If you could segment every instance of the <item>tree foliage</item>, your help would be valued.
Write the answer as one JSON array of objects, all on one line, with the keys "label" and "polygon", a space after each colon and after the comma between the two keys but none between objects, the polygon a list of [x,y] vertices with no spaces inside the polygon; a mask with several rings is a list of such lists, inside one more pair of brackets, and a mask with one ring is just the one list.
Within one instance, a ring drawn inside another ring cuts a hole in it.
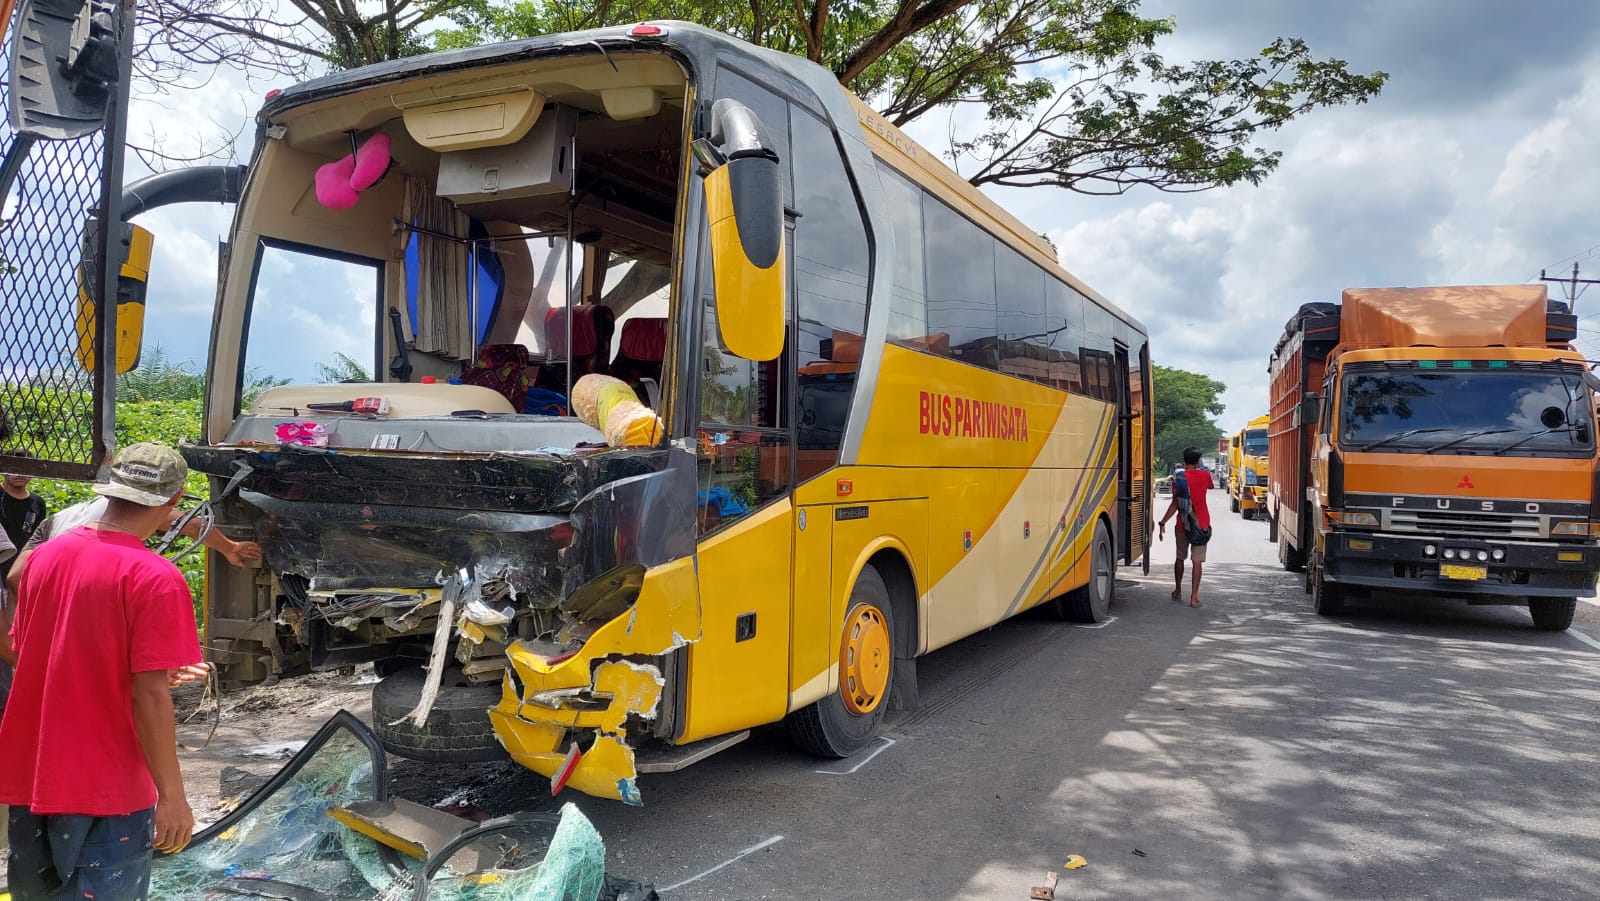
[{"label": "tree foliage", "polygon": [[[1093,194],[1119,194],[1141,184],[1172,192],[1260,182],[1278,166],[1280,154],[1257,146],[1256,139],[1315,109],[1368,101],[1380,92],[1388,75],[1353,73],[1342,59],[1318,59],[1299,38],[1280,38],[1244,58],[1169,63],[1156,48],[1175,29],[1174,19],[1141,16],[1138,0],[895,0],[596,0],[287,0],[157,0],[140,6],[146,66],[209,69],[222,61],[295,77],[318,67],[341,68],[399,58],[421,51],[656,19],[686,19],[819,63],[900,126],[942,110],[952,113],[949,157],[974,185],[1056,186]],[[970,109],[973,119],[957,128],[954,117]]]},{"label": "tree foliage", "polygon": [[1219,415],[1225,410],[1219,398],[1226,389],[1225,384],[1206,375],[1185,370],[1154,365],[1152,375],[1154,444],[1153,448],[1158,474],[1165,475],[1181,462],[1183,449],[1194,446],[1205,453],[1214,451],[1223,432],[1211,417]]},{"label": "tree foliage", "polygon": [[362,382],[371,382],[372,378],[368,368],[358,361],[341,352],[335,352],[333,362],[316,364],[317,383]]}]

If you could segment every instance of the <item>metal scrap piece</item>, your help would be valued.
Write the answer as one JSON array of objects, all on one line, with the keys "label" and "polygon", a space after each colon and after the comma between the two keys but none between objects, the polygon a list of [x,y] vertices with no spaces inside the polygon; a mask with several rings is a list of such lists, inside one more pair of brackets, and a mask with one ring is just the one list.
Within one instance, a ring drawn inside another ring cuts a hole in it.
[{"label": "metal scrap piece", "polygon": [[444,587],[443,596],[426,678],[419,702],[412,712],[397,722],[411,721],[419,728],[424,725],[438,694],[449,646],[449,640],[454,627],[456,602],[461,595],[464,582],[468,578],[464,570],[460,570],[448,577]]}]

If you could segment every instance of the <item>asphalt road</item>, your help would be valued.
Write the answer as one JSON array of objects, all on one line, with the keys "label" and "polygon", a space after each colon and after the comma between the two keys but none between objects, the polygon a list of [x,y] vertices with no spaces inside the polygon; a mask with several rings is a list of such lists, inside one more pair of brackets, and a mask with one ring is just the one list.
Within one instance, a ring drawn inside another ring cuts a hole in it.
[{"label": "asphalt road", "polygon": [[[1159,546],[1150,578],[1124,570],[1110,625],[1085,629],[1024,615],[919,661],[922,707],[893,721],[878,749],[848,762],[819,761],[793,750],[777,728],[678,774],[644,777],[642,810],[573,795],[606,838],[612,871],[655,881],[666,899],[1022,899],[1053,870],[1062,899],[1134,898],[1594,898],[1600,891],[1600,685],[1600,607],[1584,603],[1573,633],[1538,633],[1523,609],[1434,602],[1357,607],[1332,620],[1313,615],[1298,576],[1281,572],[1263,526],[1228,514],[1223,494],[1212,493],[1217,525],[1201,610],[1169,601],[1171,542]],[[1071,853],[1088,860],[1084,869],[1062,869]]]}]

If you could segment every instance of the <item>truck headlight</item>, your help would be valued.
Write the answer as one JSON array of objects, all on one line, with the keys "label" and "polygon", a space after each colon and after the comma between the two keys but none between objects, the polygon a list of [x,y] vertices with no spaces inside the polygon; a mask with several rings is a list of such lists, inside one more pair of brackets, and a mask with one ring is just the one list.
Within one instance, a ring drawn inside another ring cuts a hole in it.
[{"label": "truck headlight", "polygon": [[1551,530],[1552,536],[1586,537],[1593,538],[1600,538],[1600,523],[1584,521],[1567,521],[1554,524]]},{"label": "truck headlight", "polygon": [[1373,513],[1362,511],[1348,511],[1326,510],[1325,515],[1331,524],[1356,527],[1378,528],[1380,524],[1378,517]]}]

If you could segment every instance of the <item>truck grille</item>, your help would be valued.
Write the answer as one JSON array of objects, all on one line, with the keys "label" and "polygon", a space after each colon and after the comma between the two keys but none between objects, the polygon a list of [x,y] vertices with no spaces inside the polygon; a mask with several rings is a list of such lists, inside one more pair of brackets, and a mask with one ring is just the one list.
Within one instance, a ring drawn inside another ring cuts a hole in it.
[{"label": "truck grille", "polygon": [[1536,514],[1518,514],[1433,510],[1387,510],[1389,522],[1385,525],[1388,531],[1435,534],[1443,536],[1469,536],[1489,538],[1519,538],[1538,539],[1546,537],[1547,526],[1543,516]]}]

